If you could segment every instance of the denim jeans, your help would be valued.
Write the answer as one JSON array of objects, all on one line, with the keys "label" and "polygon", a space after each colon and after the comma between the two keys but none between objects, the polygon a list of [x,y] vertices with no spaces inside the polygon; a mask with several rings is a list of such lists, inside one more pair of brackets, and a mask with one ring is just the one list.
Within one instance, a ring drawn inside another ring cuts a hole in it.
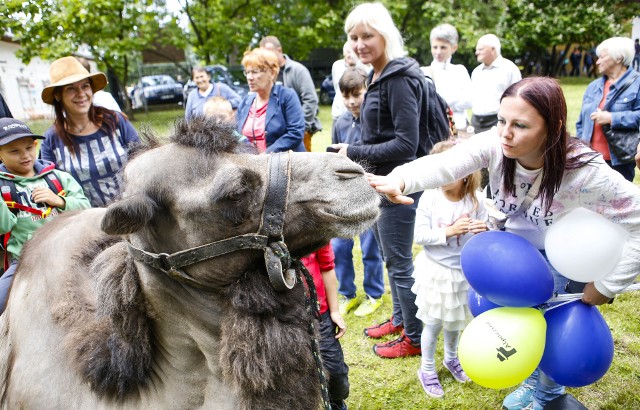
[{"label": "denim jeans", "polygon": [[329,394],[332,410],[344,408],[344,401],[349,395],[350,386],[349,385],[348,374],[349,368],[345,362],[342,348],[339,340],[335,338],[336,332],[336,326],[331,319],[329,311],[321,315],[319,331],[320,337],[319,344],[323,365],[329,375],[328,382],[328,386]]},{"label": "denim jeans", "polygon": [[2,314],[6,308],[6,306],[14,277],[14,273],[16,269],[17,265],[17,261],[13,261],[7,269],[0,278],[0,314]]},{"label": "denim jeans", "polygon": [[[384,283],[382,259],[379,247],[372,229],[368,229],[359,236],[364,268],[364,272],[363,287],[366,294],[375,299],[380,298],[384,292]],[[352,251],[354,244],[353,239],[336,238],[331,240],[331,244],[335,255],[335,272],[339,283],[338,292],[348,298],[354,298],[356,294],[355,274]]]},{"label": "denim jeans", "polygon": [[412,275],[414,267],[412,251],[416,209],[422,191],[409,196],[414,199],[413,205],[402,205],[394,204],[381,207],[380,216],[376,223],[376,238],[381,247],[383,258],[386,265],[393,303],[393,324],[397,326],[402,323],[407,337],[415,344],[420,344],[422,329],[422,321],[415,316],[418,309],[415,303],[415,294],[411,291],[414,281]]},{"label": "denim jeans", "polygon": [[[524,382],[535,387],[534,397],[536,401],[543,407],[550,401],[565,393],[565,387],[555,382],[538,369],[536,369],[532,375]],[[553,275],[554,281],[554,292],[561,294],[566,294],[565,287],[569,280],[563,276],[552,267],[548,260],[544,251],[541,251]]]},{"label": "denim jeans", "polygon": [[635,162],[628,163],[616,165],[611,165],[611,161],[605,161],[610,167],[621,174],[627,181],[633,182],[635,175],[635,170],[636,166]]}]

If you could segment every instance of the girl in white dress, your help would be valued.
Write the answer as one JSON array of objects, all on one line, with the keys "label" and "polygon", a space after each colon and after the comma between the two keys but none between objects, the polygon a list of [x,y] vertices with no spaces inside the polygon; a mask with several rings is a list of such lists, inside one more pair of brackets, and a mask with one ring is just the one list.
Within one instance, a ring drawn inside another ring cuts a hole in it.
[{"label": "girl in white dress", "polygon": [[[422,359],[418,377],[425,391],[429,396],[437,398],[445,395],[435,368],[435,352],[439,334],[444,327],[444,365],[452,374],[457,381],[463,383],[470,380],[460,366],[457,354],[459,336],[470,318],[470,314],[467,305],[467,293],[469,286],[461,270],[460,255],[464,243],[474,235],[487,230],[487,212],[479,188],[480,174],[476,172],[461,179],[436,189],[424,192],[417,209],[414,237],[416,243],[424,247],[414,261],[414,275],[415,283],[411,290],[416,294],[417,316],[424,324],[421,340]],[[433,154],[443,152],[454,146],[457,142],[446,141],[435,144],[431,152]]]}]

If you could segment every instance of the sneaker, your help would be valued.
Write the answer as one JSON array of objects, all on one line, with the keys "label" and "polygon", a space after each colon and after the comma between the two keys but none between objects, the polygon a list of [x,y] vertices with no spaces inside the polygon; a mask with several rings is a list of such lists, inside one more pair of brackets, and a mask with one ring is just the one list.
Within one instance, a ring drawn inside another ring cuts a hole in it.
[{"label": "sneaker", "polygon": [[417,374],[421,384],[426,394],[434,398],[442,398],[444,395],[444,391],[439,381],[437,373],[433,373],[429,374],[424,372],[420,369],[418,369]]},{"label": "sneaker", "polygon": [[377,310],[381,306],[382,302],[382,298],[375,299],[367,295],[365,299],[355,311],[354,316],[361,317],[369,315]]},{"label": "sneaker", "polygon": [[395,358],[421,355],[421,349],[420,345],[414,346],[409,338],[403,332],[401,336],[394,340],[374,345],[373,350],[376,355],[383,358]]},{"label": "sneaker", "polygon": [[339,311],[342,316],[346,315],[358,305],[358,299],[354,297],[355,298],[349,298],[341,294],[338,295],[339,303]]},{"label": "sneaker", "polygon": [[503,410],[520,410],[531,404],[533,401],[533,396],[535,389],[535,387],[525,383],[524,383],[510,394],[503,400]]},{"label": "sneaker", "polygon": [[534,399],[526,406],[521,409],[524,410],[543,410],[543,407],[537,403],[538,402]]},{"label": "sneaker", "polygon": [[377,325],[372,326],[364,329],[365,336],[376,339],[389,335],[397,334],[401,334],[403,330],[403,325],[399,324],[397,327],[392,324],[392,318],[388,320]]},{"label": "sneaker", "polygon": [[463,383],[470,381],[470,379],[463,370],[461,366],[458,358],[450,361],[443,361],[443,364],[447,369],[452,374],[456,381]]}]

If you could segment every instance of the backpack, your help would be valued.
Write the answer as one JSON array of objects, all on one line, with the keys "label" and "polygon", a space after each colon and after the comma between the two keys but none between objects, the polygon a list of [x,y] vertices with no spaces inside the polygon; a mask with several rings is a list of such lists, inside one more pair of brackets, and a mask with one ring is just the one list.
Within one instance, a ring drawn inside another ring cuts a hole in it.
[{"label": "backpack", "polygon": [[[426,75],[423,90],[423,98],[421,110],[419,144],[417,153],[417,157],[421,157],[427,155],[433,146],[438,142],[447,140],[456,133],[453,127],[452,112],[447,103],[436,91],[435,85],[430,77]],[[426,111],[426,115],[421,114]]]},{"label": "backpack", "polygon": [[[49,206],[45,212],[38,209],[27,206],[20,202],[20,197],[18,194],[15,183],[11,180],[0,178],[0,193],[7,207],[15,214],[20,210],[25,211],[40,216],[44,219],[50,215],[52,208]],[[58,195],[64,197],[66,193],[54,172],[50,172],[44,176],[44,179],[50,189]],[[4,252],[4,270],[6,271],[9,266],[9,253],[6,249],[12,232],[10,231],[0,235],[0,245]]]}]

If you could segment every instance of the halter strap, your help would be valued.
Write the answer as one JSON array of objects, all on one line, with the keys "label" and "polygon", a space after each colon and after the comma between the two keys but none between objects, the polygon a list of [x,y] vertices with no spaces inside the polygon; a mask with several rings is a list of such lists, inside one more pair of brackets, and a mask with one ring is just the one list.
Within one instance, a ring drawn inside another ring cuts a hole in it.
[{"label": "halter strap", "polygon": [[279,291],[290,289],[295,285],[295,273],[291,266],[291,258],[283,238],[284,218],[288,196],[291,170],[290,165],[290,153],[276,153],[269,156],[269,172],[260,228],[257,233],[240,235],[180,251],[170,254],[149,252],[134,246],[127,241],[128,251],[133,259],[161,271],[176,280],[199,289],[212,290],[212,288],[200,282],[185,272],[181,268],[238,250],[247,249],[264,250],[265,263],[270,280],[275,289]]}]

